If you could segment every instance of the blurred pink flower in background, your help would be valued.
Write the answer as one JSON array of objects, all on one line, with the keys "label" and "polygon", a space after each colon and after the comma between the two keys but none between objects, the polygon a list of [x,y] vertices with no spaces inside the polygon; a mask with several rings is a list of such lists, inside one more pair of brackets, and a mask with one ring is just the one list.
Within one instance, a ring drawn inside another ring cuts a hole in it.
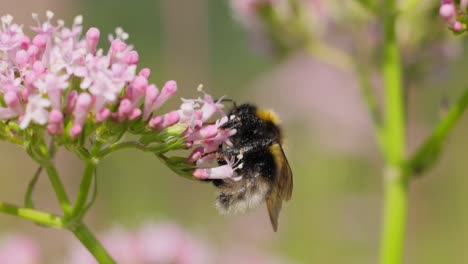
[{"label": "blurred pink flower in background", "polygon": [[[274,105],[283,120],[289,122],[300,121],[309,129],[310,138],[315,142],[319,142],[329,149],[350,154],[364,154],[376,149],[374,141],[369,139],[373,137],[370,119],[361,98],[356,78],[349,72],[344,72],[299,54],[294,56],[271,72],[264,78],[259,79],[252,85],[256,92],[255,98],[264,98],[263,94],[272,94],[276,95],[268,98],[268,102],[259,102],[263,105]],[[301,121],[308,120],[308,122]]]},{"label": "blurred pink flower in background", "polygon": [[22,235],[8,235],[0,240],[0,264],[37,264],[41,263],[41,257],[40,250],[39,246],[34,240]]},{"label": "blurred pink flower in background", "polygon": [[449,27],[456,32],[460,32],[463,28],[463,24],[457,19],[458,13],[465,13],[468,5],[468,1],[464,0],[460,0],[459,10],[457,10],[457,6],[453,0],[441,0],[441,5],[439,9],[439,14],[440,16]]},{"label": "blurred pink flower in background", "polygon": [[[117,227],[102,235],[101,240],[106,248],[119,264],[217,264],[221,263],[236,264],[264,264],[291,263],[284,260],[279,259],[263,254],[259,248],[251,243],[251,247],[243,240],[238,237],[231,239],[234,242],[228,247],[216,248],[206,242],[195,237],[179,226],[170,222],[162,222],[158,223],[149,223],[134,231],[130,231]],[[64,263],[77,264],[95,264],[96,262],[81,244],[75,244],[72,248],[68,260]]]},{"label": "blurred pink flower in background", "polygon": [[[205,243],[196,239],[175,224],[162,222],[164,223],[151,223],[147,224],[135,231],[130,231],[117,227],[102,235],[101,239],[104,246],[119,264],[206,264],[213,263],[211,260],[211,253]],[[98,264],[91,255],[80,243],[73,247],[67,263],[74,264]]]}]

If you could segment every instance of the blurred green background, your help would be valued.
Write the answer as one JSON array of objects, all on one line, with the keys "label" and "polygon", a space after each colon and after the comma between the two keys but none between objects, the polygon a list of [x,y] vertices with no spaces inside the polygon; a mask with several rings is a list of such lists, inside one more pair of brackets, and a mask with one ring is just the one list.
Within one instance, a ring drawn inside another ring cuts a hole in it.
[{"label": "blurred green background", "polygon": [[[287,141],[287,154],[294,173],[294,191],[292,200],[283,207],[278,234],[272,233],[265,207],[243,215],[227,218],[218,215],[214,206],[215,189],[211,185],[193,182],[178,177],[162,166],[155,157],[135,150],[120,152],[103,161],[98,169],[99,181],[99,196],[86,221],[98,232],[117,224],[135,228],[148,221],[169,220],[177,222],[197,235],[219,245],[219,250],[237,244],[268,252],[296,263],[376,263],[380,229],[382,191],[381,170],[382,165],[368,119],[360,100],[355,78],[297,53],[279,62],[251,50],[246,33],[233,18],[228,1],[212,0],[153,0],[125,1],[121,0],[77,1],[44,0],[32,1],[17,0],[0,2],[0,12],[13,14],[16,21],[31,24],[30,12],[44,13],[48,8],[69,24],[75,15],[84,14],[84,27],[96,26],[102,30],[101,43],[118,25],[131,35],[129,41],[140,54],[140,65],[152,68],[151,80],[160,85],[168,79],[177,80],[179,87],[178,97],[195,97],[198,84],[203,83],[206,91],[217,97],[226,95],[240,102],[247,101],[275,109],[283,120]],[[464,116],[452,134],[441,157],[432,171],[412,184],[406,246],[406,263],[468,263],[468,208],[464,202],[468,200],[467,151],[468,116]],[[425,72],[436,73],[412,86],[408,93],[409,150],[413,150],[438,120],[441,100],[454,100],[466,85],[467,57],[461,42],[461,51],[448,63],[436,60],[427,61],[436,68]],[[4,172],[0,177],[0,200],[21,204],[26,185],[36,168],[21,149],[2,143],[0,150],[0,165]],[[0,235],[15,232],[30,233],[40,240],[46,256],[51,259],[63,253],[65,245],[56,241],[67,241],[73,239],[69,233],[59,230],[48,230],[6,215],[0,215]],[[57,157],[58,167],[71,195],[76,195],[83,166],[76,158],[63,151]],[[59,208],[44,176],[35,194],[38,207],[57,212]],[[175,109],[181,102],[175,97],[166,107]]]}]

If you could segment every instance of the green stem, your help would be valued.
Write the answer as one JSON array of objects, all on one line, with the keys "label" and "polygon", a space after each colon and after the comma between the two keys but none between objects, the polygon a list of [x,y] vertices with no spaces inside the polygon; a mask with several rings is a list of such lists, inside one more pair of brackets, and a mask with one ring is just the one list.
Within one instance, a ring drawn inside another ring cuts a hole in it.
[{"label": "green stem", "polygon": [[368,10],[374,13],[376,13],[378,9],[378,5],[376,1],[372,0],[358,0],[359,3]]},{"label": "green stem", "polygon": [[130,142],[125,142],[114,144],[111,145],[100,152],[99,155],[100,158],[106,157],[108,155],[113,152],[121,149],[134,148],[145,150],[145,146],[140,143],[135,141],[128,141]]},{"label": "green stem", "polygon": [[403,255],[403,242],[405,238],[405,231],[408,197],[408,180],[405,174],[405,170],[400,167],[387,167],[384,173],[385,190],[384,199],[384,221],[383,226],[380,262],[382,264],[397,264],[402,263]]},{"label": "green stem", "polygon": [[70,216],[72,212],[72,208],[68,197],[66,193],[57,171],[54,165],[52,164],[44,164],[43,166],[47,172],[50,181],[58,199],[61,207],[66,217]]},{"label": "green stem", "polygon": [[378,105],[374,90],[370,82],[369,70],[362,66],[360,62],[355,63],[355,71],[357,74],[359,81],[359,85],[362,99],[364,101],[371,118],[377,141],[379,148],[382,152],[385,152],[385,143],[383,122],[381,114]]},{"label": "green stem", "polygon": [[384,180],[384,216],[381,245],[380,260],[380,264],[400,264],[403,258],[403,254],[407,206],[407,193],[408,179],[404,161],[405,157],[405,126],[401,71],[400,53],[397,41],[395,28],[396,20],[396,0],[384,0],[382,12],[384,28],[383,51],[383,78],[385,89],[385,156],[386,168]]},{"label": "green stem", "polygon": [[96,168],[96,164],[95,160],[92,159],[87,161],[85,167],[80,186],[80,188],[77,199],[75,203],[75,205],[73,209],[72,216],[73,217],[80,215],[87,200],[94,173]]},{"label": "green stem", "polygon": [[405,13],[412,11],[421,1],[422,0],[408,0],[401,2],[404,3],[401,7],[400,10],[400,12]]},{"label": "green stem", "polygon": [[35,187],[43,168],[41,167],[43,166],[39,166],[35,173],[33,177],[28,184],[27,189],[25,196],[25,207],[30,208],[34,208],[33,194],[34,190]]},{"label": "green stem", "polygon": [[169,149],[176,149],[173,147],[177,145],[178,149],[180,149],[180,145],[182,145],[181,141],[183,141],[183,139],[179,139],[181,140],[174,140],[174,141],[163,144],[157,145],[150,145],[148,146],[136,141],[130,141],[114,144],[108,147],[103,150],[98,154],[97,153],[97,157],[102,158],[106,157],[106,156],[115,151],[123,149],[134,148],[147,152],[158,153],[163,153],[167,151]]},{"label": "green stem", "polygon": [[91,207],[94,203],[97,197],[98,191],[98,181],[96,169],[93,176],[94,182],[94,186],[92,195],[89,202],[87,203],[81,211],[81,213],[77,216],[79,219],[83,218],[83,217],[86,213]]},{"label": "green stem", "polygon": [[421,173],[436,159],[438,155],[442,145],[450,132],[458,121],[464,112],[468,105],[468,89],[464,91],[464,92],[461,98],[454,104],[451,107],[444,117],[433,130],[430,135],[411,157],[408,163],[408,168],[411,172],[416,173]]},{"label": "green stem", "polygon": [[44,212],[33,209],[27,208],[18,207],[14,205],[2,202],[0,202],[0,212],[12,215],[25,219],[32,221],[39,224],[45,225],[51,227],[59,228],[63,228],[66,226],[66,222],[62,217]]},{"label": "green stem", "polygon": [[78,222],[74,228],[71,228],[71,230],[75,235],[88,250],[96,259],[100,264],[114,264],[116,263],[99,241],[98,241],[89,229],[84,223]]},{"label": "green stem", "polygon": [[386,127],[386,159],[392,166],[399,166],[402,162],[404,158],[405,146],[405,127],[401,73],[401,66],[399,48],[397,44],[395,28],[395,11],[395,0],[385,0],[385,7],[386,13],[384,23],[384,30],[385,32],[383,50],[384,55],[383,74],[386,102],[385,109],[386,119],[385,117]]}]

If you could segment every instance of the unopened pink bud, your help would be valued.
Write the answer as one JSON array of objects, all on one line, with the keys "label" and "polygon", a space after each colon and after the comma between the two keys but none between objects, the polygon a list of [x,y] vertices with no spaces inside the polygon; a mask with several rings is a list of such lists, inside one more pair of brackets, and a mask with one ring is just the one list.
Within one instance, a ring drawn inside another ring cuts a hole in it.
[{"label": "unopened pink bud", "polygon": [[28,89],[24,89],[21,91],[21,95],[24,101],[25,100],[26,102],[27,97],[28,99],[29,93]]},{"label": "unopened pink bud", "polygon": [[193,172],[193,176],[196,178],[201,179],[207,179],[209,177],[210,173],[209,169],[197,169]]},{"label": "unopened pink bud", "polygon": [[73,90],[68,94],[67,99],[66,110],[71,113],[73,110],[76,104],[77,99],[78,95],[78,92],[75,90]]},{"label": "unopened pink bud", "polygon": [[47,131],[52,135],[53,135],[57,134],[58,130],[58,128],[56,124],[48,124],[47,127]]},{"label": "unopened pink bud", "polygon": [[188,149],[192,147],[194,143],[192,142],[194,141],[185,141],[184,144],[184,146]]},{"label": "unopened pink bud", "polygon": [[177,90],[177,83],[175,81],[171,80],[166,82],[162,89],[162,94],[164,94],[169,97],[175,94]]},{"label": "unopened pink bud", "polygon": [[129,117],[129,120],[134,120],[139,117],[141,116],[142,112],[139,108],[134,108],[131,113]]},{"label": "unopened pink bud", "polygon": [[32,71],[28,72],[25,76],[24,79],[26,86],[31,87],[37,79],[37,75]]},{"label": "unopened pink bud", "polygon": [[74,124],[70,130],[70,134],[73,138],[74,137],[81,133],[82,131],[82,126],[78,124]]},{"label": "unopened pink bud", "polygon": [[31,45],[27,50],[28,55],[32,58],[36,58],[37,59],[39,52],[39,48],[37,46],[33,45]]},{"label": "unopened pink bud", "polygon": [[29,58],[29,57],[28,53],[24,50],[18,50],[20,51],[16,52],[16,57],[15,55],[16,62],[20,68],[21,68],[25,67],[28,62]]},{"label": "unopened pink bud", "polygon": [[455,32],[459,32],[462,31],[463,27],[462,23],[458,21],[455,21],[453,25],[453,29]]},{"label": "unopened pink bud", "polygon": [[127,46],[126,45],[123,41],[119,39],[116,39],[112,41],[111,46],[111,50],[114,52],[121,52],[125,50]]},{"label": "unopened pink bud", "polygon": [[45,72],[46,69],[44,65],[41,61],[35,61],[33,64],[33,69],[36,74],[39,75]]},{"label": "unopened pink bud", "polygon": [[162,129],[166,128],[175,124],[179,121],[180,117],[178,111],[171,111],[173,112],[168,113],[163,116],[163,120],[161,124],[158,125],[158,129]]},{"label": "unopened pink bud", "polygon": [[194,111],[194,115],[197,120],[201,120],[203,116],[203,111],[199,109],[198,109]]},{"label": "unopened pink bud", "polygon": [[96,49],[99,41],[100,35],[100,30],[94,27],[92,27],[87,31],[86,35],[87,47],[89,52],[94,53],[96,52]]},{"label": "unopened pink bud", "polygon": [[55,109],[54,109],[50,112],[49,117],[49,122],[52,123],[57,123],[62,122],[63,118],[63,113]]},{"label": "unopened pink bud", "polygon": [[456,9],[454,4],[452,3],[448,3],[450,4],[442,4],[440,7],[439,11],[439,15],[443,18],[446,23],[452,24],[455,22],[456,18]]},{"label": "unopened pink bud", "polygon": [[148,80],[145,78],[141,76],[136,76],[132,81],[128,90],[127,91],[131,100],[134,105],[144,96],[146,91],[146,87],[148,86]]},{"label": "unopened pink bud", "polygon": [[136,76],[132,81],[131,84],[133,88],[135,88],[139,90],[143,90],[148,84],[148,80],[144,77],[140,76]]},{"label": "unopened pink bud", "polygon": [[110,115],[111,112],[110,111],[108,108],[104,108],[100,110],[96,115],[96,121],[98,122],[102,122],[106,120]]},{"label": "unopened pink bud", "polygon": [[160,116],[155,116],[157,117],[153,117],[149,122],[149,126],[150,128],[154,128],[160,124],[162,122],[163,118]]},{"label": "unopened pink bud", "polygon": [[196,161],[201,158],[204,153],[204,148],[202,146],[198,146],[200,147],[195,148],[192,152],[187,159],[188,164],[189,163],[192,163]]},{"label": "unopened pink bud", "polygon": [[211,125],[201,129],[200,131],[200,135],[204,138],[211,138],[217,135],[218,131],[217,127],[213,125]]},{"label": "unopened pink bud", "polygon": [[73,112],[74,120],[74,124],[71,129],[69,134],[73,137],[80,133],[81,133],[82,127],[84,123],[85,122],[92,105],[92,96],[87,93],[81,93],[80,95],[79,93]]},{"label": "unopened pink bud", "polygon": [[33,44],[34,45],[40,49],[46,48],[45,47],[47,43],[47,40],[45,36],[40,34],[34,37],[32,42]]},{"label": "unopened pink bud", "polygon": [[7,105],[11,108],[19,104],[19,100],[17,95],[16,93],[12,91],[9,91],[4,94],[4,100]]},{"label": "unopened pink bud", "polygon": [[92,97],[87,93],[80,93],[78,97],[75,109],[75,111],[80,111],[85,110],[90,108],[92,101]]},{"label": "unopened pink bud", "polygon": [[214,125],[210,125],[198,130],[197,130],[190,135],[189,135],[187,139],[192,141],[209,139],[215,137],[218,133],[218,128]]},{"label": "unopened pink bud", "polygon": [[159,92],[159,91],[156,86],[152,84],[153,85],[149,85],[146,89],[144,101],[144,107],[143,120],[147,120],[154,110],[153,109],[154,102],[155,102],[158,96]]},{"label": "unopened pink bud", "polygon": [[22,106],[19,98],[17,93],[13,91],[7,91],[4,96],[4,100],[8,107],[12,109],[16,114],[21,115],[24,113],[24,110]]},{"label": "unopened pink bud", "polygon": [[122,117],[128,114],[132,111],[132,105],[131,101],[127,99],[123,99],[120,104],[118,110],[119,116]]},{"label": "unopened pink bud", "polygon": [[171,80],[171,81],[166,82],[162,89],[160,93],[151,107],[151,111],[153,111],[159,109],[161,106],[163,104],[172,96],[176,93],[177,89],[177,85],[176,82]]},{"label": "unopened pink bud", "polygon": [[63,125],[62,120],[63,122],[63,114],[59,111],[54,109],[54,110],[51,111],[49,115],[49,123],[47,126],[47,130],[48,130],[50,134],[62,134],[63,132]]},{"label": "unopened pink bud", "polygon": [[197,169],[193,172],[193,176],[199,179],[223,179],[232,177],[234,172],[232,167],[230,165],[226,164],[218,167],[213,168],[209,168]]},{"label": "unopened pink bud", "polygon": [[133,65],[137,64],[139,60],[139,56],[137,52],[132,50],[132,51],[129,52],[125,54],[124,59],[123,57],[123,62],[129,65]]},{"label": "unopened pink bud", "polygon": [[139,75],[147,79],[150,77],[151,71],[149,68],[144,68],[140,70]]},{"label": "unopened pink bud", "polygon": [[24,35],[23,34],[21,41],[20,48],[24,50],[27,50],[30,44],[30,38],[28,36]]}]

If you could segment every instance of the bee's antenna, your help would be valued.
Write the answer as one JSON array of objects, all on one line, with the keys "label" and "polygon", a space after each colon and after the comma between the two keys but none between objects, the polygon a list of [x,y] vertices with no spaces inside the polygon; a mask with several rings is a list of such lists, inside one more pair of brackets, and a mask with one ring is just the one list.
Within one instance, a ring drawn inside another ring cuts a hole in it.
[{"label": "bee's antenna", "polygon": [[[237,108],[237,104],[235,100],[228,98],[222,98],[220,99],[219,100],[220,102],[231,102],[234,108]],[[214,100],[214,101],[218,101],[218,100]]]}]

